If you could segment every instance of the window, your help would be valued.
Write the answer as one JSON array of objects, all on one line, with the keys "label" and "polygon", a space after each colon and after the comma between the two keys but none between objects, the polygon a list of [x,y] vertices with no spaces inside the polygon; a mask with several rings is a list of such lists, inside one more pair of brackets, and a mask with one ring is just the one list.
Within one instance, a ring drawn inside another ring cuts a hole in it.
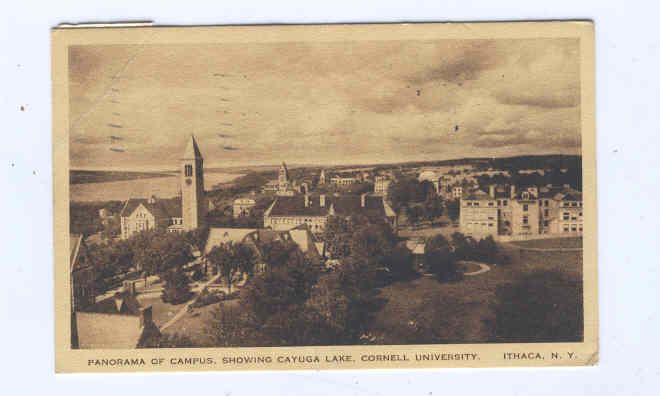
[{"label": "window", "polygon": [[563,216],[562,219],[565,220],[569,220],[570,216],[569,212],[563,212]]},{"label": "window", "polygon": [[474,205],[475,206],[479,206],[479,202],[474,202],[473,206]]},{"label": "window", "polygon": [[571,225],[571,230],[572,232],[576,232],[577,230],[577,226],[574,224]]},{"label": "window", "polygon": [[571,205],[572,207],[576,207],[577,205],[577,203],[576,202],[572,202]]},{"label": "window", "polygon": [[583,213],[581,212],[579,212],[579,217],[582,217],[583,215]]},{"label": "window", "polygon": [[192,165],[190,164],[186,164],[185,167],[185,176],[187,177],[191,177],[193,172],[192,171]]},{"label": "window", "polygon": [[526,216],[523,216],[522,221],[523,219],[523,224],[526,225],[530,224],[529,223],[529,219],[528,216],[524,215]]},{"label": "window", "polygon": [[544,204],[546,207],[549,206],[549,200],[545,200],[544,203]]},{"label": "window", "polygon": [[526,211],[524,212],[528,211],[529,207],[528,209],[528,204],[523,204],[523,211]]},{"label": "window", "polygon": [[508,201],[507,200],[503,200],[503,202],[502,200],[503,206],[507,206],[508,205]]},{"label": "window", "polygon": [[488,202],[488,206],[492,206],[490,207],[494,206],[494,202],[490,201],[492,202]]},{"label": "window", "polygon": [[544,217],[549,217],[549,211],[548,209],[544,209]]},{"label": "window", "polygon": [[543,223],[544,227],[548,227],[549,225],[549,221],[547,220],[546,219]]},{"label": "window", "polygon": [[568,232],[569,230],[569,229],[568,225],[564,225],[563,228],[563,232]]}]

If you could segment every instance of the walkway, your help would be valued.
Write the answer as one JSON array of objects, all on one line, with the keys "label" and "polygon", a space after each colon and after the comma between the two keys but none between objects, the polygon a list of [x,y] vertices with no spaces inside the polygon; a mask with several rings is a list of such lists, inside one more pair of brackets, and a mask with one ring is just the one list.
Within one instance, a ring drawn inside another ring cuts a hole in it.
[{"label": "walkway", "polygon": [[210,284],[220,278],[221,274],[218,273],[207,281],[207,282],[198,287],[200,292],[196,294],[194,298],[193,298],[184,305],[179,312],[178,312],[168,321],[159,328],[161,332],[178,321],[180,319],[187,313],[189,307],[194,303],[195,303],[201,294],[201,291]]},{"label": "walkway", "polygon": [[465,276],[474,276],[482,274],[486,272],[490,271],[490,267],[487,265],[483,263],[472,261],[463,261],[464,263],[468,263],[472,264],[477,265],[481,268],[480,269],[472,272],[468,272],[463,274]]}]

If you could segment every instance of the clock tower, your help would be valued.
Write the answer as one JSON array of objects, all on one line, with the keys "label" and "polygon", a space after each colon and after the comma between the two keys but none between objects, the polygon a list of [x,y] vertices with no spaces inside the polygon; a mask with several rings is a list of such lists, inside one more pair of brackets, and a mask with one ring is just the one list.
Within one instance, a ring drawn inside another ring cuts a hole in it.
[{"label": "clock tower", "polygon": [[192,134],[187,142],[186,148],[181,163],[181,203],[182,209],[183,227],[185,231],[193,230],[204,225],[206,218],[206,210],[204,190],[203,169],[203,159],[195,138]]}]

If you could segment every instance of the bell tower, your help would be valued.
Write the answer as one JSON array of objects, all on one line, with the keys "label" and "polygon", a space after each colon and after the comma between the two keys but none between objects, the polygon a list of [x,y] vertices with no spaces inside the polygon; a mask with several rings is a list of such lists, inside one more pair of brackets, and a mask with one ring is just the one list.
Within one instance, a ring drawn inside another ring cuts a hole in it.
[{"label": "bell tower", "polygon": [[181,161],[181,200],[183,224],[183,228],[187,231],[195,229],[205,224],[206,216],[206,210],[204,190],[203,167],[203,158],[196,141],[192,134],[187,142],[185,151]]}]

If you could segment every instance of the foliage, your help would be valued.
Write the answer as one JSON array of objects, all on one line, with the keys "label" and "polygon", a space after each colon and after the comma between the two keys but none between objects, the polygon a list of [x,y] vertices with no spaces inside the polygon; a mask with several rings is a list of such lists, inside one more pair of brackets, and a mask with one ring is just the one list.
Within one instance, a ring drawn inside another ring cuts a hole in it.
[{"label": "foliage", "polygon": [[324,230],[324,240],[326,244],[326,251],[331,258],[336,259],[340,259],[346,257],[350,254],[351,237],[353,232],[353,228],[354,222],[337,216],[329,216]]},{"label": "foliage", "polygon": [[447,214],[452,221],[455,222],[459,220],[460,212],[460,205],[459,200],[454,199],[456,200],[451,200],[446,203]]},{"label": "foliage", "polygon": [[215,247],[207,254],[207,258],[210,263],[215,266],[225,279],[230,292],[231,291],[232,279],[238,272],[252,274],[256,261],[256,257],[252,249],[246,245],[241,243],[237,244],[230,242]]},{"label": "foliage", "polygon": [[460,279],[462,274],[458,266],[456,256],[447,239],[441,235],[436,235],[427,241],[425,248],[424,261],[425,266],[439,281],[452,281]]},{"label": "foliage", "polygon": [[192,293],[190,287],[190,281],[181,268],[174,268],[169,270],[162,276],[165,282],[163,288],[161,298],[163,302],[174,304],[183,303],[192,297]]},{"label": "foliage", "polygon": [[136,269],[150,275],[163,273],[171,269],[181,267],[193,259],[190,248],[183,235],[176,233],[167,233],[152,231],[146,231],[138,234],[130,240],[132,246],[134,263]]},{"label": "foliage", "polygon": [[526,342],[532,340],[536,342],[551,342],[561,341],[568,342],[581,341],[583,336],[583,295],[582,282],[576,277],[553,271],[539,271],[530,274],[512,284],[498,287],[496,294],[497,299],[494,305],[495,315],[493,326],[493,340],[503,342]]},{"label": "foliage", "polygon": [[402,177],[391,183],[388,188],[388,198],[392,204],[393,208],[397,210],[410,205],[412,203],[424,201],[433,189],[433,185],[429,188],[427,183],[420,183],[417,179],[410,177]]},{"label": "foliage", "polygon": [[393,280],[405,280],[409,279],[416,274],[412,252],[404,246],[396,246],[384,260],[385,267],[389,270]]}]

